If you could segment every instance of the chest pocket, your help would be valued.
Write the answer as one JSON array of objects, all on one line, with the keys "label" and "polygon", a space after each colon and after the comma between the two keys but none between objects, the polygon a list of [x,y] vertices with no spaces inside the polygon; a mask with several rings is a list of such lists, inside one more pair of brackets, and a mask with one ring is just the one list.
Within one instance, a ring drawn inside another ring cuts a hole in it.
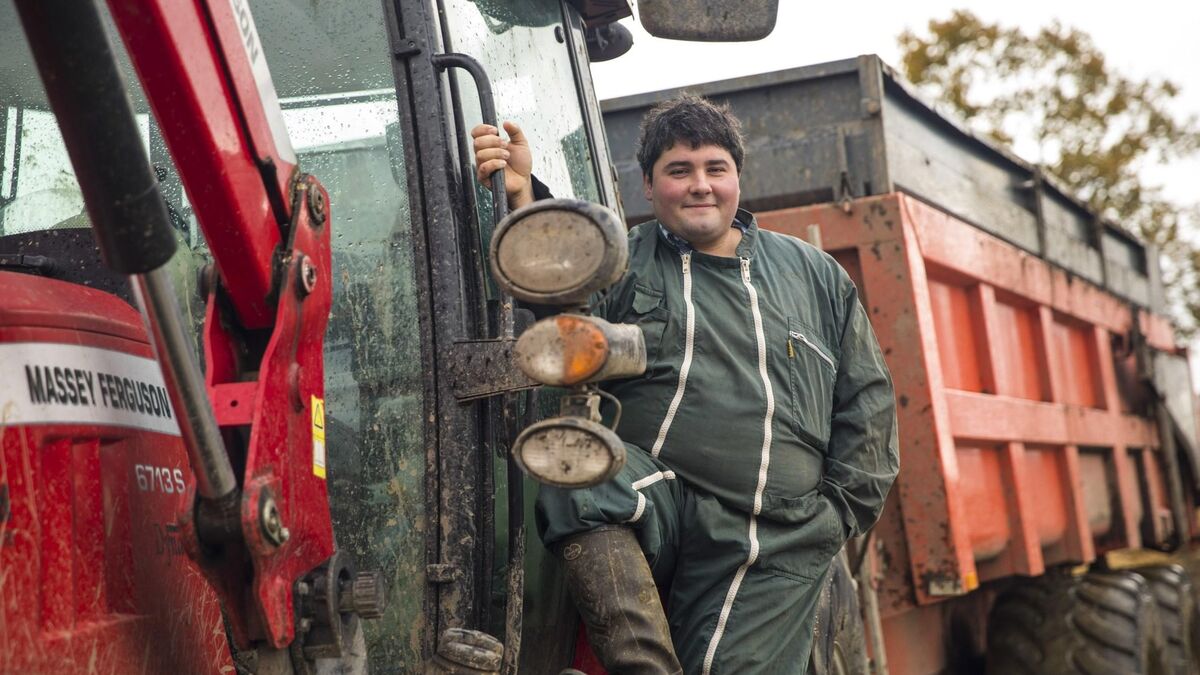
[{"label": "chest pocket", "polygon": [[643,330],[647,354],[647,368],[646,372],[647,378],[663,357],[666,349],[667,327],[671,314],[664,305],[663,292],[639,284],[634,287],[633,301],[631,307],[632,313],[625,321],[639,326]]},{"label": "chest pocket", "polygon": [[793,318],[788,319],[788,355],[792,416],[797,434],[823,452],[827,447],[830,435],[830,423],[837,366],[833,352],[824,345],[816,333]]}]

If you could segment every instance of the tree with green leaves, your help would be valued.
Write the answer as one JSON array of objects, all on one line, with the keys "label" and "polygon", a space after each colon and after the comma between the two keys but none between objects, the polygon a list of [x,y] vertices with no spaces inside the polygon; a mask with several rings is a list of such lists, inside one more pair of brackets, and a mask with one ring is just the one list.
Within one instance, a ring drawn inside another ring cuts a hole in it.
[{"label": "tree with green leaves", "polygon": [[1162,78],[1134,79],[1115,71],[1087,34],[1055,22],[1032,35],[1015,28],[985,22],[971,12],[959,10],[943,21],[930,20],[926,35],[906,31],[899,36],[904,74],[914,84],[961,116],[973,131],[1002,143],[1054,174],[1094,210],[1158,246],[1163,254],[1163,276],[1172,312],[1180,329],[1192,335],[1200,325],[1200,229],[1200,204],[1175,204],[1163,197],[1161,186],[1146,184],[1141,171],[1151,164],[1162,164],[1200,152],[1200,121],[1171,112],[1171,103],[1180,93],[1176,84]]}]

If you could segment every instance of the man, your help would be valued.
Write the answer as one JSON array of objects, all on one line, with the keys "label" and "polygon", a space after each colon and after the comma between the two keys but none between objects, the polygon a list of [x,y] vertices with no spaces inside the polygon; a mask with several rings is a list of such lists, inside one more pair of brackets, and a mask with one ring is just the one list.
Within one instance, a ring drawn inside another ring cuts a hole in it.
[{"label": "man", "polygon": [[[630,231],[630,270],[594,310],[610,321],[638,324],[644,331],[648,356],[646,375],[605,385],[623,404],[620,434],[629,447],[627,464],[613,481],[585,490],[542,489],[538,503],[538,526],[544,542],[564,559],[570,588],[600,660],[610,672],[627,673],[803,673],[808,664],[815,607],[828,566],[847,538],[862,533],[875,522],[898,469],[893,390],[880,351],[852,281],[830,256],[797,239],[758,229],[754,215],[738,208],[744,152],[739,123],[729,111],[692,95],[654,107],[643,121],[638,158],[655,218]],[[494,127],[480,126],[473,133],[480,179],[503,166],[513,208],[548,194],[531,175],[531,152],[518,126],[505,123],[511,140],[503,141]],[[650,577],[665,600],[667,623]]]}]

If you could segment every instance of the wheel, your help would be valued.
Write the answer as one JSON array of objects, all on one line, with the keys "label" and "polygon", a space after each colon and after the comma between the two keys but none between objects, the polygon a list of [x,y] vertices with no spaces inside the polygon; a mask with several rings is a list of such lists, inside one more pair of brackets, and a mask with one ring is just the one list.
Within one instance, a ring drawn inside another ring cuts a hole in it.
[{"label": "wheel", "polygon": [[869,675],[870,669],[861,610],[856,587],[844,550],[833,561],[829,575],[817,606],[814,624],[814,637],[809,670],[814,675]]},{"label": "wheel", "polygon": [[1147,580],[1155,600],[1159,623],[1162,628],[1165,641],[1164,662],[1166,672],[1172,675],[1194,675],[1200,671],[1200,654],[1197,650],[1200,646],[1195,643],[1196,631],[1200,629],[1191,580],[1184,568],[1177,564],[1141,568],[1136,571]]},{"label": "wheel", "polygon": [[1134,572],[1094,572],[1080,578],[1050,575],[1023,581],[997,598],[989,617],[987,648],[987,672],[991,675],[1164,675],[1162,653],[1164,643],[1149,582]]}]

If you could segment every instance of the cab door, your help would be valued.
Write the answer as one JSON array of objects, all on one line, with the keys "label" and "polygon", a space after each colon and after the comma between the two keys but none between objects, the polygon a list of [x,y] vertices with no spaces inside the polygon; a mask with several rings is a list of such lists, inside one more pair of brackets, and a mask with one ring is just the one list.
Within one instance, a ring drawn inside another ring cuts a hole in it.
[{"label": "cab door", "polygon": [[[482,121],[476,83],[465,71],[435,66],[434,54],[463,53],[479,62],[489,79],[499,120],[517,121],[530,140],[535,156],[535,174],[557,195],[616,205],[616,194],[586,62],[582,20],[571,5],[560,0],[509,2],[482,0],[434,0],[429,3],[401,3],[397,31],[398,81],[413,92],[414,107],[406,131],[414,161],[419,162],[423,203],[420,208],[428,266],[434,354],[436,449],[430,472],[430,523],[438,524],[430,543],[431,628],[435,638],[448,628],[468,628],[489,633],[506,644],[506,671],[514,671],[520,637],[538,649],[522,650],[521,672],[552,672],[568,663],[574,639],[573,616],[532,525],[532,500],[537,488],[514,471],[507,460],[509,441],[540,408],[529,391],[533,385],[517,372],[509,357],[514,339],[503,332],[505,305],[488,276],[486,254],[493,224],[490,192],[475,183],[469,130]],[[524,321],[518,309],[517,334]]]}]

